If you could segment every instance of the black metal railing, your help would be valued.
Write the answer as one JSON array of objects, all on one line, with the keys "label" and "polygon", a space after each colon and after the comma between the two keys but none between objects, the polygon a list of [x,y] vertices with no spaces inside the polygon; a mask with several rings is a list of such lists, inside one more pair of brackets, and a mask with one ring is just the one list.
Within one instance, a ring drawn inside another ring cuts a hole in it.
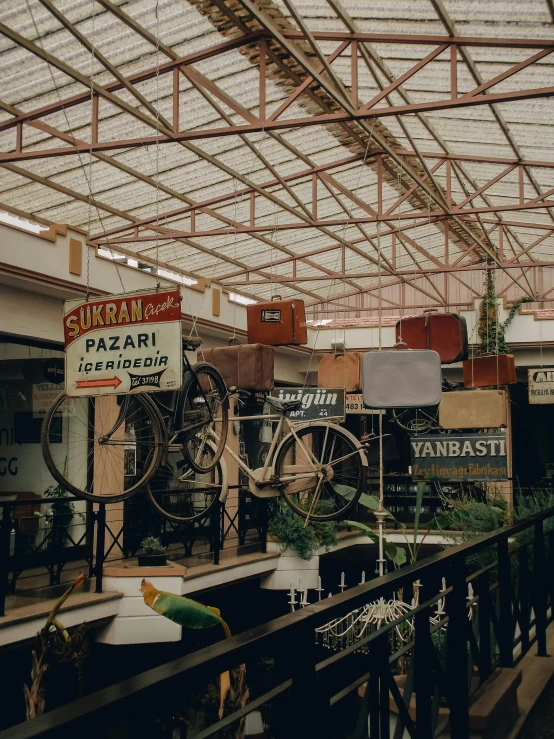
[{"label": "black metal railing", "polygon": [[6,597],[19,595],[23,598],[44,588],[73,580],[78,571],[87,570],[90,577],[96,577],[95,592],[102,592],[102,577],[104,565],[133,557],[139,552],[143,538],[148,535],[158,535],[168,550],[169,559],[177,561],[185,560],[189,566],[197,559],[202,563],[208,560],[218,565],[223,551],[250,543],[265,551],[267,526],[266,506],[262,505],[259,512],[254,516],[241,495],[232,511],[218,501],[204,519],[193,523],[175,524],[163,518],[146,503],[124,508],[119,504],[86,505],[86,511],[67,512],[66,505],[78,502],[75,498],[68,496],[0,501],[0,617],[6,613]]},{"label": "black metal railing", "polygon": [[[536,644],[538,656],[546,656],[546,628],[552,617],[554,586],[554,508],[513,525],[479,537],[310,606],[126,680],[0,734],[0,739],[69,738],[81,732],[91,736],[175,736],[174,727],[186,725],[188,691],[226,671],[245,664],[247,680],[261,659],[270,667],[270,678],[251,681],[249,702],[221,719],[216,718],[194,736],[203,739],[229,729],[253,710],[260,710],[269,724],[269,737],[344,736],[377,739],[429,739],[436,736],[448,725],[451,739],[469,739],[472,698],[497,667],[511,668]],[[316,639],[316,629],[369,603],[401,596],[408,602],[415,591],[420,593],[418,604],[395,621],[382,625],[343,649],[327,651]]]}]

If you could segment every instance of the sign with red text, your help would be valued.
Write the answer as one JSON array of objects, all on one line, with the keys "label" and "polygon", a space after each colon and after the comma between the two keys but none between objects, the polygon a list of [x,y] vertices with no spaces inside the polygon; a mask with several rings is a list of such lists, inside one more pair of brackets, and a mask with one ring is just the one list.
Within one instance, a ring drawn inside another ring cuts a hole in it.
[{"label": "sign with red text", "polygon": [[65,360],[65,393],[70,396],[104,395],[175,390],[181,386],[182,368],[181,311],[179,290],[171,289],[130,293],[87,301],[72,300],[65,302],[64,312]]}]

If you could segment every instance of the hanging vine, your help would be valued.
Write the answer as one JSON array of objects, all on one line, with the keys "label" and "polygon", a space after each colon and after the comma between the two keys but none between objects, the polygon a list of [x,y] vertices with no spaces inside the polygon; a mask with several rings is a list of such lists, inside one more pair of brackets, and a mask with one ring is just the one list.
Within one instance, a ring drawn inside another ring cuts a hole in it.
[{"label": "hanging vine", "polygon": [[505,321],[501,322],[498,316],[498,300],[495,283],[494,270],[488,268],[486,272],[485,285],[485,291],[480,305],[478,323],[478,332],[480,339],[479,355],[490,354],[509,354],[510,350],[506,342],[505,335],[507,329],[515,317],[523,303],[531,302],[531,298],[527,296],[519,298],[513,303],[508,316]]}]

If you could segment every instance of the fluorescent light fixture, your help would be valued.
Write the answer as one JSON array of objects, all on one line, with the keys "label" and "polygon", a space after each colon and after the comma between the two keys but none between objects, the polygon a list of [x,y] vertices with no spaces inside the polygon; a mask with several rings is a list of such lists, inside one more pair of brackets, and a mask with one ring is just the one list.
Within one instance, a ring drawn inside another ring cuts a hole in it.
[{"label": "fluorescent light fixture", "polygon": [[49,226],[44,226],[37,223],[19,217],[10,213],[4,212],[0,212],[0,222],[10,225],[15,226],[33,233],[37,234],[42,231],[49,230]]},{"label": "fluorescent light fixture", "polygon": [[188,277],[168,270],[162,269],[157,269],[158,276],[173,280],[181,283],[187,285],[193,285],[197,284],[197,280]]},{"label": "fluorescent light fixture", "polygon": [[[98,255],[105,258],[113,260],[125,260],[126,258],[125,256],[109,250],[98,248]],[[138,266],[138,262],[137,262],[135,266]]]},{"label": "fluorescent light fixture", "polygon": [[[112,260],[121,261],[134,268],[139,268],[139,260],[134,258],[127,257],[112,250],[103,249],[99,247],[97,252],[99,256]],[[166,269],[158,269],[157,272],[158,276],[175,281],[188,286],[197,284],[198,281],[194,279]],[[154,265],[149,265],[146,267],[140,267],[143,271],[147,271],[151,273],[154,271]]]},{"label": "fluorescent light fixture", "polygon": [[243,305],[249,305],[257,303],[258,301],[241,295],[230,291],[229,296],[229,301],[237,303]]}]

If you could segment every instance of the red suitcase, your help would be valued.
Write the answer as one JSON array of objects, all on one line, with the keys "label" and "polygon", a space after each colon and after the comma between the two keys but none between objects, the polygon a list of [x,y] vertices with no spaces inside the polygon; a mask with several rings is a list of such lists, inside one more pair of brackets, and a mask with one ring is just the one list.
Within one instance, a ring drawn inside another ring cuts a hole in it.
[{"label": "red suitcase", "polygon": [[282,345],[298,345],[307,343],[307,331],[304,300],[275,300],[270,302],[247,305],[247,320],[248,344],[258,343],[277,346]]},{"label": "red suitcase", "polygon": [[439,354],[442,364],[448,364],[468,359],[468,338],[466,320],[455,313],[434,313],[428,312],[422,315],[403,319],[396,324],[396,342],[406,342],[409,349],[430,349],[435,351]]},{"label": "red suitcase", "polygon": [[347,393],[351,393],[360,392],[362,388],[361,369],[363,356],[362,352],[348,352],[344,354],[327,354],[322,357],[319,363],[318,370],[318,387],[329,388],[344,388]]},{"label": "red suitcase", "polygon": [[243,390],[272,390],[274,386],[274,349],[270,346],[265,346],[258,344],[235,345],[208,349],[198,354],[199,361],[203,360],[213,364],[222,376],[228,388],[234,386]]},{"label": "red suitcase", "polygon": [[487,355],[468,359],[463,362],[463,368],[464,386],[467,388],[488,387],[509,384],[513,384],[517,382],[514,355]]}]

